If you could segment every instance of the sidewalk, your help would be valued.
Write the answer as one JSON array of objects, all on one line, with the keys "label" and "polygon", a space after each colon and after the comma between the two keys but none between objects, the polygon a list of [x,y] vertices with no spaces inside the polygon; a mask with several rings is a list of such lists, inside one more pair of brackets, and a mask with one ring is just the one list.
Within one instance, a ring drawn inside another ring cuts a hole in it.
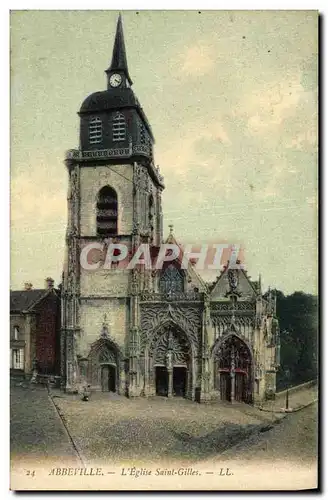
[{"label": "sidewalk", "polygon": [[72,444],[65,428],[50,398],[49,398],[47,389],[39,386],[33,387],[23,387],[12,384],[10,402],[10,412],[11,422],[10,426],[11,466],[16,469],[21,467],[25,468],[49,464],[49,467],[60,467],[67,463],[77,466],[81,466],[81,462]]},{"label": "sidewalk", "polygon": [[299,410],[305,407],[318,400],[318,389],[317,384],[311,387],[301,388],[299,390],[295,390],[289,391],[288,398],[288,410],[286,410],[286,391],[276,394],[276,399],[273,401],[267,401],[262,404],[260,408],[264,411],[268,411],[276,413],[294,412]]}]

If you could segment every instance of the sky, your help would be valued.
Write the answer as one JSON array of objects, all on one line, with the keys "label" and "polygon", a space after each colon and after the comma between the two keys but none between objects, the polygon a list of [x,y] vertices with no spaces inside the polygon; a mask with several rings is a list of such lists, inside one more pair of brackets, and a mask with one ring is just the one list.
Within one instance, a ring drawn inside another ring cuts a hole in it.
[{"label": "sky", "polygon": [[[255,280],[261,272],[263,287],[277,288],[286,293],[302,290],[307,293],[317,293],[317,184],[318,180],[317,137],[317,71],[318,49],[317,11],[124,11],[122,15],[130,76],[134,83],[133,88],[151,124],[155,137],[155,161],[164,176],[166,188],[163,193],[164,237],[169,233],[168,225],[173,223],[175,238],[182,243],[229,242],[243,246],[247,273]],[[106,88],[105,70],[110,64],[118,11],[11,11],[11,289],[20,289],[27,280],[36,288],[43,287],[45,277],[50,276],[59,284],[62,272],[67,216],[67,172],[63,162],[65,150],[78,147],[79,121],[77,112],[86,95]],[[216,274],[203,272],[203,278],[213,280]]]}]

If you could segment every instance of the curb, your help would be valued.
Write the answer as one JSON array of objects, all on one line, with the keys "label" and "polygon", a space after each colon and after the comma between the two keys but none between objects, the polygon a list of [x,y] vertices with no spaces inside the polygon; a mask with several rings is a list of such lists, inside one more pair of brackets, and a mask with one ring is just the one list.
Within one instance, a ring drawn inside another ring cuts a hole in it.
[{"label": "curb", "polygon": [[79,449],[72,437],[70,433],[67,425],[66,420],[61,412],[59,407],[56,404],[53,398],[54,397],[51,392],[51,391],[48,386],[47,388],[48,396],[52,403],[57,414],[61,421],[63,425],[70,442],[83,468],[87,467],[86,466],[86,460],[82,453]]},{"label": "curb", "polygon": [[291,413],[297,412],[308,407],[317,402],[318,402],[318,398],[316,398],[316,399],[307,404],[300,407],[294,408],[296,409],[291,409],[290,412]]},{"label": "curb", "polygon": [[[301,390],[310,388],[318,385],[318,381],[317,379],[313,379],[309,381],[296,386],[292,386],[288,388],[288,391],[291,395],[292,394]],[[276,393],[276,396],[282,396],[286,394],[287,390],[287,389],[284,389]]]}]

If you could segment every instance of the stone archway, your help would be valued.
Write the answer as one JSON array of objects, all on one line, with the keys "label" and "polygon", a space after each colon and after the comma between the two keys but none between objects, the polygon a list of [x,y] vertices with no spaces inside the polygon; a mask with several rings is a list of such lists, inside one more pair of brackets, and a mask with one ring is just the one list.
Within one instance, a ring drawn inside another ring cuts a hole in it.
[{"label": "stone archway", "polygon": [[219,392],[221,400],[230,402],[237,401],[251,404],[253,392],[252,361],[252,356],[251,351],[246,342],[237,335],[233,334],[228,334],[217,342],[214,347],[213,352],[215,367],[214,373],[215,379],[214,383],[217,391]]},{"label": "stone archway", "polygon": [[119,392],[120,383],[120,356],[118,348],[114,343],[107,339],[100,339],[93,344],[92,344],[88,358],[88,375],[87,373],[88,382],[92,388],[106,392]]},{"label": "stone archway", "polygon": [[171,397],[175,396],[191,398],[193,393],[193,358],[192,347],[187,336],[180,327],[173,322],[169,321],[160,327],[152,339],[145,353],[145,368],[147,393],[155,395]]}]

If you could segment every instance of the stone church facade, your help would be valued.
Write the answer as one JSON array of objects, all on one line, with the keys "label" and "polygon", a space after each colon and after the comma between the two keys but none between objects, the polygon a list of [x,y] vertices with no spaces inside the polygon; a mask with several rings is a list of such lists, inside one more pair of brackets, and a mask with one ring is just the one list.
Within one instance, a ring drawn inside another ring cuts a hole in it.
[{"label": "stone church facade", "polygon": [[[128,70],[121,18],[118,19],[111,66],[106,71],[109,88],[86,97],[80,109],[80,144],[78,149],[67,151],[65,161],[69,177],[68,218],[62,296],[61,360],[62,386],[67,391],[75,391],[87,383],[92,390],[113,391],[129,397],[146,396],[180,396],[201,402],[217,400],[256,402],[275,395],[276,373],[279,363],[279,325],[276,315],[275,298],[272,293],[262,294],[260,281],[251,281],[244,269],[225,267],[214,284],[206,284],[191,262],[184,270],[179,259],[165,264],[162,270],[148,270],[140,266],[128,270],[121,261],[106,269],[103,265],[108,245],[113,242],[126,245],[130,255],[142,244],[149,244],[152,258],[157,255],[163,239],[161,194],[164,188],[163,178],[154,164],[153,151],[154,137],[148,120],[131,87],[132,83]],[[80,264],[81,252],[91,244],[95,249],[87,254],[88,269]],[[177,244],[171,228],[166,244]]]}]

